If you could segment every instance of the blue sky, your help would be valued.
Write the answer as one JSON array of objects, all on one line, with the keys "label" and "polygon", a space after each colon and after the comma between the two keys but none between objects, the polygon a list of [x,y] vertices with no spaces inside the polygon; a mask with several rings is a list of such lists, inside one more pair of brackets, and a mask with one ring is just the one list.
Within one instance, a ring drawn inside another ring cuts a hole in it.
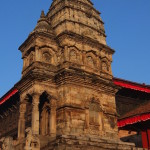
[{"label": "blue sky", "polygon": [[[105,28],[107,36],[107,44],[114,49],[116,52],[113,57],[113,61],[112,68],[114,76],[137,82],[143,83],[150,84],[150,66],[149,68],[150,60],[150,0],[92,0],[96,8],[102,13],[101,16],[105,24]],[[51,4],[52,0],[1,0],[0,3],[0,97],[8,91],[16,82],[20,80],[21,76],[22,65],[21,54],[18,48],[21,44],[27,37],[29,33],[33,30],[40,15],[41,10],[47,12]]]}]

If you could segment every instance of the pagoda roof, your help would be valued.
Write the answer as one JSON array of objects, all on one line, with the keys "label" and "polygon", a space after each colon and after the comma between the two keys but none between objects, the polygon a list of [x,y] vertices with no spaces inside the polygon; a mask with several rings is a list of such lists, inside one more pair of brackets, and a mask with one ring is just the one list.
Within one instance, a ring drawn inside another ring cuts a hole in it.
[{"label": "pagoda roof", "polygon": [[[124,127],[130,125],[137,124],[135,123],[143,122],[149,120],[150,120],[150,101],[145,101],[147,102],[144,102],[136,107],[130,111],[126,113],[118,118],[118,127]],[[148,85],[138,83],[118,78],[113,78],[113,80],[114,84],[122,88],[126,89],[130,89],[136,91],[142,92],[145,93],[150,94],[150,86]]]},{"label": "pagoda roof", "polygon": [[149,120],[150,120],[150,101],[148,101],[146,102],[141,104],[132,110],[128,112],[122,116],[118,119],[118,127],[124,127],[128,125],[137,124],[135,123],[143,122]]},{"label": "pagoda roof", "polygon": [[19,92],[18,91],[14,86],[13,88],[8,91],[5,95],[0,98],[0,105],[1,105],[7,101],[14,95]]},{"label": "pagoda roof", "polygon": [[121,116],[119,119],[123,119],[131,117],[138,116],[144,114],[146,114],[150,113],[150,101],[147,101],[139,105],[130,111]]},{"label": "pagoda roof", "polygon": [[150,93],[150,85],[146,85],[143,83],[144,84],[139,83],[126,80],[118,78],[113,78],[113,80],[114,84],[120,87],[133,90],[139,91],[147,93]]}]

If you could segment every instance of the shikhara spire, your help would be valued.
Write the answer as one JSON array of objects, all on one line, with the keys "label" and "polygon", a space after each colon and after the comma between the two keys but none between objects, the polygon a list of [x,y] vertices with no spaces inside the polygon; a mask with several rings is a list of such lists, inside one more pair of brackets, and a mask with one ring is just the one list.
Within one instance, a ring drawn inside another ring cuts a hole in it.
[{"label": "shikhara spire", "polygon": [[51,6],[47,15],[48,18],[51,22],[52,26],[56,32],[56,35],[59,36],[66,32],[74,34],[76,34],[83,37],[87,37],[93,40],[97,41],[102,44],[105,44],[106,46],[106,37],[104,28],[104,24],[100,16],[100,13],[94,8],[92,3],[88,0],[54,0]]}]

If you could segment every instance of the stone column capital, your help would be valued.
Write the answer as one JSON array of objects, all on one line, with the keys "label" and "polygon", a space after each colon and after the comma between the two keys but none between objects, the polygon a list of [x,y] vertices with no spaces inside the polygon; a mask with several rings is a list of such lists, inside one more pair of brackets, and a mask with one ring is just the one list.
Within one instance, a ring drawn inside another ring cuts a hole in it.
[{"label": "stone column capital", "polygon": [[32,104],[34,105],[35,104],[39,104],[40,96],[40,94],[39,93],[35,93],[31,95],[32,97]]},{"label": "stone column capital", "polygon": [[30,95],[33,97],[37,97],[35,96],[39,97],[41,94],[37,92],[35,92]]},{"label": "stone column capital", "polygon": [[50,105],[51,109],[56,109],[57,106],[56,99],[51,99],[50,101]]},{"label": "stone column capital", "polygon": [[49,101],[53,99],[53,100],[57,100],[58,99],[54,96],[50,94],[48,94],[47,97]]},{"label": "stone column capital", "polygon": [[20,113],[25,113],[26,111],[26,103],[20,103],[20,110],[19,108]]}]

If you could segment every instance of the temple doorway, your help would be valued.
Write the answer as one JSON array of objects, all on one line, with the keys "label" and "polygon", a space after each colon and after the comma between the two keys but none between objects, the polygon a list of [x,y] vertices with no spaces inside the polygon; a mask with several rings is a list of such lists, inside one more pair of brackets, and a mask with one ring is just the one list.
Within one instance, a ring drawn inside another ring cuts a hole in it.
[{"label": "temple doorway", "polygon": [[40,103],[39,107],[40,115],[40,135],[46,136],[44,135],[50,135],[50,105],[49,101],[47,97],[47,94],[43,93],[40,98]]}]

